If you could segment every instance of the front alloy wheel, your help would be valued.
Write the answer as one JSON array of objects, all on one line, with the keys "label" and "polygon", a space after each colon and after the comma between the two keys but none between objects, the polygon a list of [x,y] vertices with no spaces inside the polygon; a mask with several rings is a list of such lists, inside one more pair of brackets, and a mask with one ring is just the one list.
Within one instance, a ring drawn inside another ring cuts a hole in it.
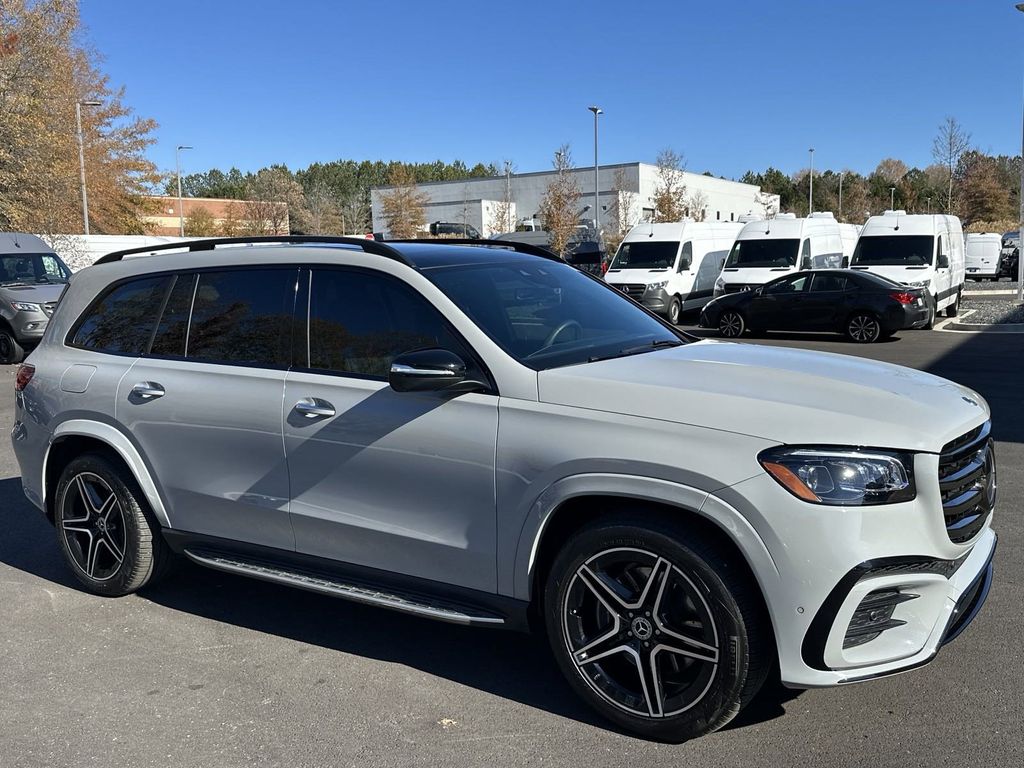
[{"label": "front alloy wheel", "polygon": [[703,698],[714,680],[720,660],[718,631],[706,600],[690,579],[676,566],[653,552],[632,548],[615,548],[598,553],[577,568],[562,603],[564,640],[578,671],[598,695],[625,712],[643,717],[662,718],[686,712]]},{"label": "front alloy wheel", "polygon": [[548,637],[557,662],[572,687],[590,706],[620,726],[645,737],[677,742],[715,731],[731,720],[759,689],[770,669],[770,631],[759,592],[735,557],[714,542],[695,535],[694,530],[656,514],[626,511],[598,519],[570,536],[550,568],[545,587],[544,608]]},{"label": "front alloy wheel", "polygon": [[678,296],[672,298],[669,307],[668,319],[674,325],[679,325],[682,313],[682,305]]},{"label": "front alloy wheel", "polygon": [[850,318],[847,327],[847,335],[853,341],[859,343],[872,343],[878,340],[882,334],[881,326],[878,320],[874,316],[866,314],[857,314]]},{"label": "front alloy wheel", "polygon": [[741,337],[745,329],[745,322],[743,316],[738,312],[731,310],[726,310],[721,316],[719,322],[719,332],[722,337],[729,338],[736,338]]}]

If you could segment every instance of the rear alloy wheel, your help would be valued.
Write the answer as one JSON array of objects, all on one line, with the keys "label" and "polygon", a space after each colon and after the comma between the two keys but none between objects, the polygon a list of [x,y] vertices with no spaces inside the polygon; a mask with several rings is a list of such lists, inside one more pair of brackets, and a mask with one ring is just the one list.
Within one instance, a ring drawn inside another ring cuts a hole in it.
[{"label": "rear alloy wheel", "polygon": [[668,316],[669,321],[674,325],[678,325],[680,321],[682,313],[682,305],[678,296],[674,296],[670,302]]},{"label": "rear alloy wheel", "polygon": [[0,328],[0,364],[16,364],[21,362],[25,358],[24,350],[19,344],[11,331],[7,328]]},{"label": "rear alloy wheel", "polygon": [[681,741],[715,731],[731,720],[765,680],[768,658],[757,600],[732,561],[702,541],[683,542],[686,534],[637,517],[625,516],[592,525],[573,538],[554,563],[544,599],[549,638],[558,663],[575,691],[595,709],[619,725],[644,736],[669,741]]},{"label": "rear alloy wheel", "polygon": [[720,317],[718,329],[721,336],[727,338],[737,338],[743,335],[746,325],[743,317],[740,313],[733,310],[726,310]]},{"label": "rear alloy wheel", "polygon": [[872,315],[863,313],[853,315],[849,320],[847,324],[846,331],[847,336],[853,341],[859,343],[872,343],[879,340],[882,335],[882,331],[881,326],[877,318]]},{"label": "rear alloy wheel", "polygon": [[76,577],[89,591],[106,596],[121,596],[133,592],[162,575],[172,556],[160,533],[159,525],[149,513],[143,496],[131,474],[121,465],[100,454],[85,454],[71,461],[62,473],[55,497],[54,520],[61,552]]}]

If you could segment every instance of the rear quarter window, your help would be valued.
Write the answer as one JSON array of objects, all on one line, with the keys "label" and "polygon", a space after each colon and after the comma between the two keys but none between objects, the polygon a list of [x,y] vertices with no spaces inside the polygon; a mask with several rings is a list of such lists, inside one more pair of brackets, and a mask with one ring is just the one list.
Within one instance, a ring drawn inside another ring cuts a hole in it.
[{"label": "rear quarter window", "polygon": [[159,315],[163,298],[171,278],[162,276],[139,279],[120,284],[106,291],[84,314],[78,322],[71,338],[71,346],[111,353],[141,355],[147,348]]}]

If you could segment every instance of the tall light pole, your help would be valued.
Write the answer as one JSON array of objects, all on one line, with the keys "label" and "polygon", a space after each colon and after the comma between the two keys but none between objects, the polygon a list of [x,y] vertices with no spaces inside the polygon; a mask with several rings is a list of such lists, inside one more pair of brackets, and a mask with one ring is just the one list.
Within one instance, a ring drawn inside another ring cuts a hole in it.
[{"label": "tall light pole", "polygon": [[[1024,121],[1022,121],[1022,158],[1020,180],[1021,193],[1019,202],[1020,208],[1018,238],[1018,288],[1017,297],[1018,301],[1024,302]],[[1024,12],[1024,3],[1017,3],[1015,6],[1018,11]]]},{"label": "tall light pole", "polygon": [[595,186],[594,193],[594,204],[595,238],[600,242],[600,217],[599,194],[598,141],[598,119],[599,115],[603,114],[603,110],[597,106],[588,106],[588,110],[592,112],[594,116],[594,182]]},{"label": "tall light pole", "polygon": [[506,180],[505,201],[505,220],[501,225],[507,227],[510,232],[514,229],[514,224],[511,209],[511,179],[512,163],[508,160],[504,160],[504,168]]},{"label": "tall light pole", "polygon": [[179,228],[180,236],[184,238],[184,220],[183,215],[182,192],[181,177],[180,154],[181,150],[190,150],[194,147],[185,145],[178,145],[176,148],[176,162],[177,184],[179,219]]},{"label": "tall light pole", "polygon": [[843,184],[844,172],[841,171],[839,175],[839,199],[838,203],[839,211],[839,220],[842,221],[842,208],[843,188]]},{"label": "tall light pole", "polygon": [[80,170],[80,182],[83,212],[84,232],[85,236],[90,234],[88,210],[88,205],[85,170],[84,149],[84,141],[81,117],[81,106],[101,106],[102,102],[95,100],[76,101],[76,115],[77,137],[79,150]]},{"label": "tall light pole", "polygon": [[931,212],[931,196],[927,196],[927,213],[930,214]]},{"label": "tall light pole", "polygon": [[894,199],[894,194],[896,189],[895,185],[890,188],[890,210],[895,210]]},{"label": "tall light pole", "polygon": [[809,148],[810,164],[809,183],[808,216],[813,212],[813,161],[814,147]]}]

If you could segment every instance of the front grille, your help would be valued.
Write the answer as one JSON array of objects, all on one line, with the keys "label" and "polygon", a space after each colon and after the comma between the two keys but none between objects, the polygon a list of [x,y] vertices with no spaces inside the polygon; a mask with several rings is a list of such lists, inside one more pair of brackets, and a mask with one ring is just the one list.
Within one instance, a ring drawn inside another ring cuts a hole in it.
[{"label": "front grille", "polygon": [[630,297],[636,299],[638,299],[642,297],[646,289],[646,284],[619,284],[614,286]]},{"label": "front grille", "polygon": [[728,283],[723,287],[726,294],[730,294],[745,291],[752,290],[760,286],[751,284],[750,284]]},{"label": "front grille", "polygon": [[946,528],[950,540],[956,543],[966,543],[980,532],[995,505],[997,484],[994,446],[990,435],[990,421],[946,444],[940,453],[938,470],[940,491]]}]

